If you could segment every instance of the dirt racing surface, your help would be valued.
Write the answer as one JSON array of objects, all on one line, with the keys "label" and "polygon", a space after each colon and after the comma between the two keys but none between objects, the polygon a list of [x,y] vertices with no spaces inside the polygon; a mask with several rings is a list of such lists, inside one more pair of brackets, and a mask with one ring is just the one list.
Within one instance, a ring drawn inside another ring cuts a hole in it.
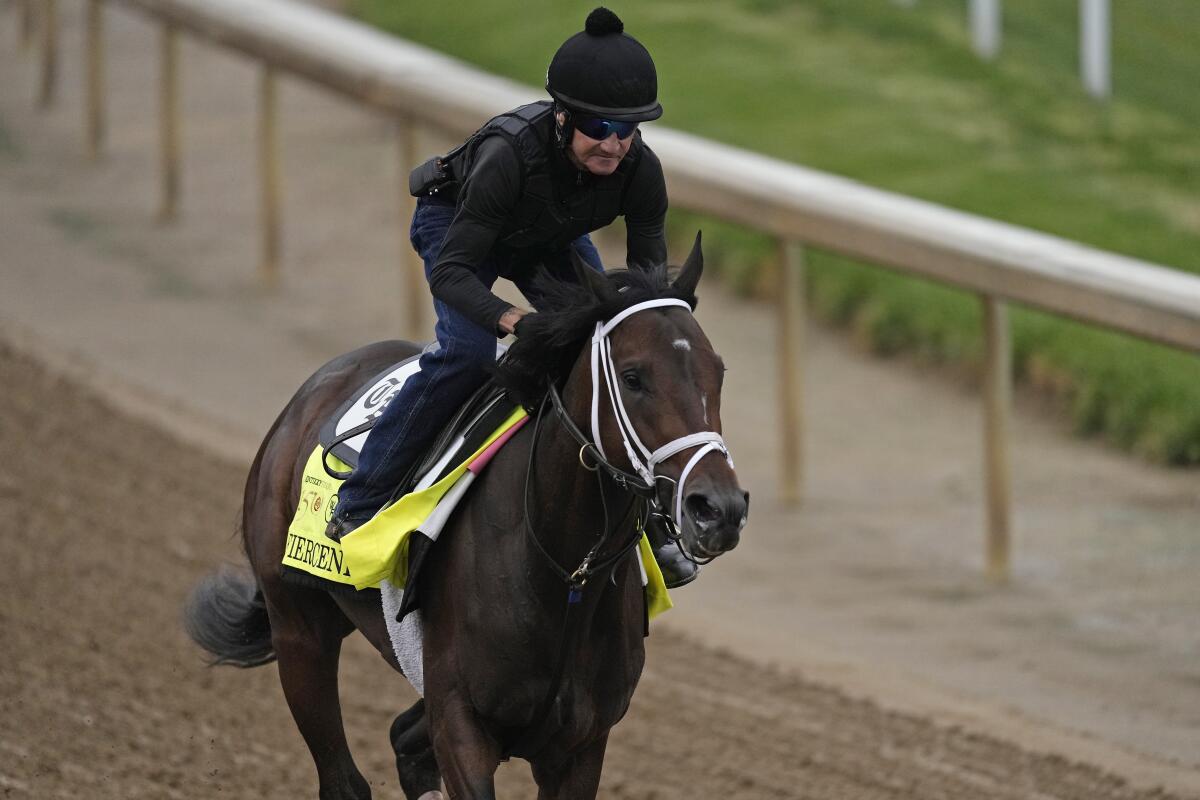
[{"label": "dirt racing surface", "polygon": [[[181,602],[194,580],[223,561],[240,562],[240,543],[232,537],[246,465],[221,462],[105,406],[78,386],[51,375],[0,342],[0,447],[10,468],[0,478],[0,503],[6,571],[0,590],[0,796],[6,798],[287,798],[316,796],[315,770],[284,705],[273,665],[249,671],[207,668],[179,625]],[[659,630],[651,638],[647,668],[629,714],[610,740],[601,796],[612,798],[1079,798],[1179,798],[1163,790],[1137,790],[1095,765],[1080,764],[914,716],[890,712],[793,675],[768,670]],[[387,741],[388,724],[414,697],[408,685],[355,636],[342,659],[343,708],[356,758],[380,798],[401,798]],[[533,788],[523,761],[500,770],[501,797],[530,797]]]}]

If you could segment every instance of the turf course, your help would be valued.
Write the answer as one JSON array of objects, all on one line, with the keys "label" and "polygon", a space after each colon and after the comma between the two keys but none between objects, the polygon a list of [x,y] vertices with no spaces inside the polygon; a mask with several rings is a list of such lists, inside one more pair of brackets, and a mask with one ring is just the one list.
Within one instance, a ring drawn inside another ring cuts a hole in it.
[{"label": "turf course", "polygon": [[[1200,4],[1190,0],[1114,0],[1113,12],[1114,101],[1100,105],[1085,95],[1078,80],[1076,1],[1004,0],[1004,45],[996,62],[981,62],[970,49],[963,0],[920,0],[909,10],[886,0],[662,0],[614,8],[657,60],[665,124],[870,184],[1200,274],[1200,134]],[[1016,307],[1012,316],[1018,380],[1054,396],[1077,430],[1165,464],[1200,465],[1200,358]],[[969,295],[819,252],[810,253],[810,298],[818,315],[852,329],[858,338],[880,354],[904,354],[969,369],[980,357],[978,302]],[[377,0],[350,0],[351,11],[373,24],[537,87],[557,44],[581,26],[593,0],[533,0],[520,4],[462,0],[450,6]],[[680,240],[702,223],[713,264],[723,264],[730,280],[747,291],[768,291],[774,243],[750,232],[673,211],[671,229]]]}]

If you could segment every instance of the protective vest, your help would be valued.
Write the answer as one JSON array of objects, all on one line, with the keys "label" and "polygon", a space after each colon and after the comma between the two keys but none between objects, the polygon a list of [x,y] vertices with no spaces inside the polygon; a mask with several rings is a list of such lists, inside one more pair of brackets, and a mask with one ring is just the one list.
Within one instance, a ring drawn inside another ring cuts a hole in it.
[{"label": "protective vest", "polygon": [[515,251],[558,251],[564,249],[577,237],[611,224],[623,211],[625,190],[641,159],[643,148],[640,132],[636,133],[628,152],[612,175],[598,176],[579,171],[558,152],[554,136],[555,123],[552,103],[544,101],[522,106],[492,119],[478,130],[470,139],[443,159],[459,184],[470,174],[479,145],[490,136],[502,136],[512,145],[523,166],[523,181],[520,199],[501,231],[497,243],[499,248]]}]

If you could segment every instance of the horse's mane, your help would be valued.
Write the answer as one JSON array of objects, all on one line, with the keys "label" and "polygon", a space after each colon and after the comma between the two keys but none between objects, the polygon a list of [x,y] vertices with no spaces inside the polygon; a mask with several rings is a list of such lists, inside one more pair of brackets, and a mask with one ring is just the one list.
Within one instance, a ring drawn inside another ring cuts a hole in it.
[{"label": "horse's mane", "polygon": [[544,272],[536,281],[542,296],[537,313],[526,317],[520,323],[519,337],[493,371],[493,379],[515,401],[530,409],[542,400],[551,382],[561,385],[578,357],[584,343],[591,335],[596,323],[608,320],[627,308],[644,301],[666,298],[681,299],[695,309],[697,301],[694,293],[679,289],[669,281],[667,266],[645,269],[614,270],[605,274],[598,286],[558,279]]}]

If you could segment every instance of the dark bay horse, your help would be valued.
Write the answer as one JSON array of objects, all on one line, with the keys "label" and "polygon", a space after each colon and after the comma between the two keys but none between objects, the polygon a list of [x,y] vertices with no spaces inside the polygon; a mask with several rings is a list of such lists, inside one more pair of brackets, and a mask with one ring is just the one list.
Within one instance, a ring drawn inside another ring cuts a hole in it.
[{"label": "dark bay horse", "polygon": [[[719,434],[723,364],[691,314],[703,262],[698,241],[673,284],[664,269],[601,274],[577,267],[577,282],[549,285],[539,313],[528,318],[495,378],[534,415],[484,470],[430,552],[416,587],[423,616],[425,698],[395,719],[390,730],[402,787],[408,800],[438,798],[442,781],[452,798],[495,798],[493,772],[508,755],[529,760],[542,799],[581,800],[596,795],[609,730],[625,713],[643,668],[646,606],[634,544],[652,507],[674,515],[683,551],[702,562],[735,547],[746,518],[749,496],[739,487]],[[219,662],[250,667],[276,659],[285,696],[317,766],[321,800],[370,798],[370,789],[347,749],[337,689],[339,651],[343,638],[357,628],[397,670],[377,590],[335,594],[282,581],[280,564],[289,525],[297,506],[303,465],[325,420],[348,395],[371,377],[417,350],[409,343],[384,341],[338,357],[308,379],[273,424],[250,470],[244,497],[243,537],[253,575],[224,570],[208,577],[193,592],[185,616],[191,636]],[[562,387],[561,400],[546,401],[548,386]]]}]

